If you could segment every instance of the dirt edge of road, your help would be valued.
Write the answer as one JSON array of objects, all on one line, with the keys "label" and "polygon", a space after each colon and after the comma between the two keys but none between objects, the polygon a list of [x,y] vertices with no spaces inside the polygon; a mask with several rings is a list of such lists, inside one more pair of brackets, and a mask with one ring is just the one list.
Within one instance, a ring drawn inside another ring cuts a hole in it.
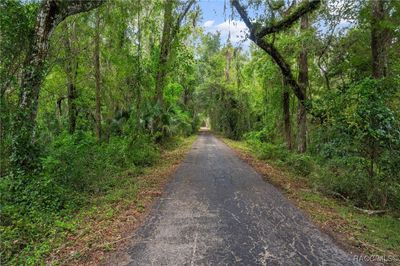
[{"label": "dirt edge of road", "polygon": [[158,197],[162,194],[166,186],[198,136],[191,136],[183,141],[178,147],[161,152],[160,162],[146,170],[143,174],[137,177],[138,184],[138,192],[135,200],[127,200],[121,199],[116,202],[113,215],[108,218],[93,218],[77,232],[68,236],[65,244],[54,251],[49,257],[45,263],[49,265],[101,265],[107,264],[111,257],[119,254],[119,250],[127,245],[135,231],[143,222],[151,210],[153,205]]}]

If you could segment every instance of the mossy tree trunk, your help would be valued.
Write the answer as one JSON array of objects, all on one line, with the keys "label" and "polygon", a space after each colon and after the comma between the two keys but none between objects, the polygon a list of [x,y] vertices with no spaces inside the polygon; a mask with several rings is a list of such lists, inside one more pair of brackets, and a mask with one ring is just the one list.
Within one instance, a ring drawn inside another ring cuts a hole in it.
[{"label": "mossy tree trunk", "polygon": [[[298,152],[303,153],[307,150],[307,112],[305,107],[299,102],[298,106],[297,119],[297,148]],[[298,60],[299,75],[298,76],[298,82],[303,93],[307,100],[307,89],[309,84],[308,71],[308,54],[305,41],[302,41],[302,45]],[[306,31],[309,26],[308,16],[307,14],[300,18],[300,31]]]}]

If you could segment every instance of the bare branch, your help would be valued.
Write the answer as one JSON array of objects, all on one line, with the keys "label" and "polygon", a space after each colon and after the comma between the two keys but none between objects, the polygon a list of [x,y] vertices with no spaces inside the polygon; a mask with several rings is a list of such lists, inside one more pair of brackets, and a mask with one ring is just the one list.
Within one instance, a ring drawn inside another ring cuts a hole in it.
[{"label": "bare branch", "polygon": [[176,23],[172,29],[171,34],[171,38],[174,39],[179,31],[181,24],[186,15],[189,11],[192,6],[196,1],[197,0],[190,0],[187,5],[183,11],[179,16],[176,22]]},{"label": "bare branch", "polygon": [[[231,2],[238,12],[240,16],[249,29],[250,31],[250,39],[256,43],[259,47],[269,54],[278,66],[282,73],[285,79],[288,84],[292,88],[294,93],[299,100],[305,107],[306,109],[310,109],[310,106],[305,106],[304,102],[306,98],[305,95],[294,77],[290,66],[279,52],[272,43],[269,43],[257,34],[254,32],[256,28],[249,18],[246,11],[243,6],[239,2],[239,0],[232,0]],[[279,31],[283,29],[283,26],[279,26]],[[271,31],[271,33],[277,32],[278,28],[275,28],[276,31]],[[297,14],[300,12],[296,11],[292,14]],[[319,1],[321,0],[314,0],[313,2]],[[301,7],[300,10],[304,10]],[[290,16],[294,18],[294,15]],[[288,23],[284,25],[289,25]]]},{"label": "bare branch", "polygon": [[278,66],[280,69],[287,82],[292,88],[294,93],[299,100],[299,101],[303,103],[304,102],[306,98],[304,94],[294,77],[290,66],[276,48],[271,44],[261,39],[258,39],[254,42],[262,49],[269,54]]}]

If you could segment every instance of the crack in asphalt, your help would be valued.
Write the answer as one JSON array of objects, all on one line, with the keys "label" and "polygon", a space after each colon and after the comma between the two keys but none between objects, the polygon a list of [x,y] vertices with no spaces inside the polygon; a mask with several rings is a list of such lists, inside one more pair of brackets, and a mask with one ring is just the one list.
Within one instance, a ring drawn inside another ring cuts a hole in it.
[{"label": "crack in asphalt", "polygon": [[142,226],[136,232],[120,261],[116,260],[113,264],[124,265],[361,265],[353,257],[337,246],[328,236],[323,233],[275,187],[264,181],[256,171],[238,158],[230,148],[209,133],[203,131],[198,138],[171,181]]}]

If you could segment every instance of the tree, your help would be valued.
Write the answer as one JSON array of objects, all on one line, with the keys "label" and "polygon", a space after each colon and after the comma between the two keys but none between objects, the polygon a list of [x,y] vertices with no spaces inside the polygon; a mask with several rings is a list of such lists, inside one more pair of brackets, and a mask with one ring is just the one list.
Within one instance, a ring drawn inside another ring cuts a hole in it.
[{"label": "tree", "polygon": [[292,134],[291,124],[290,103],[290,96],[289,91],[288,84],[285,78],[286,77],[282,77],[282,95],[283,125],[284,137],[286,145],[289,150],[292,149]]},{"label": "tree", "polygon": [[[297,148],[298,152],[303,153],[306,151],[307,143],[307,116],[306,109],[303,104],[299,102],[298,106],[297,121],[298,130],[297,137]],[[298,67],[299,69],[298,82],[302,91],[304,95],[305,99],[307,99],[307,88],[309,84],[308,79],[308,54],[305,41],[303,39],[301,46],[301,50],[298,59]],[[308,16],[307,14],[300,18],[300,31],[306,31],[309,26]]]},{"label": "tree", "polygon": [[100,60],[100,15],[98,10],[96,10],[95,17],[95,25],[94,46],[95,44],[94,51],[94,64],[95,72],[94,70],[95,78],[95,92],[96,90],[95,96],[96,100],[95,117],[96,122],[94,123],[96,124],[95,128],[96,134],[98,141],[100,141],[102,136],[101,121],[101,83]]},{"label": "tree", "polygon": [[371,36],[372,65],[372,73],[374,78],[379,79],[385,77],[387,74],[388,69],[387,54],[387,48],[389,40],[389,30],[385,27],[384,23],[387,16],[387,12],[385,6],[385,1],[381,0],[371,0]]},{"label": "tree", "polygon": [[92,1],[75,0],[69,1],[43,0],[40,6],[36,19],[36,25],[32,36],[27,58],[26,58],[22,74],[22,81],[20,86],[19,103],[19,109],[16,114],[13,127],[15,135],[13,141],[13,156],[12,160],[16,167],[23,171],[31,169],[35,165],[36,157],[35,151],[34,136],[40,89],[46,69],[46,59],[48,52],[49,41],[52,34],[59,23],[69,16],[94,9],[100,6],[104,0]]},{"label": "tree", "polygon": [[183,20],[190,9],[195,2],[195,0],[191,0],[187,3],[182,12],[174,21],[174,14],[175,1],[172,0],[164,2],[164,11],[163,28],[160,46],[160,53],[158,63],[158,67],[156,76],[155,95],[156,102],[161,111],[159,115],[156,119],[155,124],[156,130],[159,130],[160,126],[162,113],[164,112],[164,106],[163,91],[165,84],[165,79],[168,72],[168,68],[169,58],[173,42],[176,38]]},{"label": "tree", "polygon": [[271,56],[280,69],[283,76],[284,76],[287,83],[292,89],[301,104],[305,105],[306,97],[297,81],[295,80],[290,66],[277,49],[272,42],[268,42],[265,37],[268,35],[280,32],[290,27],[300,18],[306,14],[318,8],[321,0],[316,0],[306,1],[301,4],[292,12],[288,16],[284,16],[280,21],[271,24],[271,25],[262,27],[258,22],[251,22],[246,10],[240,3],[239,0],[231,0],[231,2],[250,31],[249,38],[257,45]]},{"label": "tree", "polygon": [[168,56],[169,56],[172,40],[171,31],[173,20],[173,13],[174,1],[164,1],[164,15],[163,26],[162,37],[160,45],[160,54],[159,58],[157,75],[156,80],[156,97],[158,105],[162,108],[163,104],[163,88],[167,71]]},{"label": "tree", "polygon": [[65,23],[64,27],[64,31],[63,40],[65,48],[66,55],[65,62],[65,70],[67,78],[67,89],[68,111],[68,116],[69,120],[68,127],[68,133],[73,134],[76,128],[77,112],[76,100],[77,96],[77,92],[76,83],[78,67],[78,61],[76,58],[76,51],[72,48],[73,44],[76,40],[76,35],[75,22],[73,22],[70,30],[69,24]]}]

